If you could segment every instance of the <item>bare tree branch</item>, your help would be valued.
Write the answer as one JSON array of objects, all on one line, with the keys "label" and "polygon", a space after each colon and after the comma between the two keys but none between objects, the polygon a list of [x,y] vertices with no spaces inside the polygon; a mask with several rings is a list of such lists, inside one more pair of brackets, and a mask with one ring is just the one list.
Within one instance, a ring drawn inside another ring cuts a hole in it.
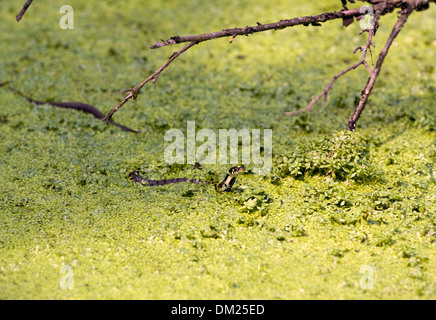
[{"label": "bare tree branch", "polygon": [[[151,81],[155,84],[161,72],[182,53],[186,51],[196,44],[206,41],[224,37],[229,37],[229,42],[232,42],[235,37],[239,35],[243,35],[247,36],[251,34],[268,30],[277,30],[298,25],[310,26],[308,25],[320,26],[320,23],[336,19],[342,19],[344,27],[353,22],[354,18],[359,19],[364,16],[360,8],[348,10],[346,2],[355,3],[355,0],[341,0],[343,10],[339,12],[330,12],[317,15],[301,17],[287,20],[281,20],[275,23],[263,24],[257,22],[257,26],[241,28],[225,29],[217,32],[186,36],[174,36],[167,40],[161,40],[150,47],[153,49],[160,48],[169,45],[186,42],[190,43],[180,50],[175,52],[164,65],[133,89],[124,90],[121,94],[128,93],[119,104],[108,113],[101,121],[105,121],[111,118],[115,112],[125,104],[130,99],[136,100],[137,96],[144,85]],[[372,59],[372,52],[371,47],[374,47],[372,40],[378,27],[378,22],[381,16],[392,12],[397,8],[403,9],[402,17],[406,17],[404,12],[408,12],[407,17],[413,10],[423,10],[429,7],[429,2],[436,2],[436,0],[359,0],[371,4],[375,12],[373,28],[363,30],[360,34],[364,32],[368,32],[368,38],[366,44],[355,49],[354,53],[360,50],[362,54],[360,61],[335,75],[326,87],[318,96],[314,97],[307,107],[297,111],[284,113],[285,115],[294,116],[311,110],[314,104],[324,97],[324,104],[328,96],[328,93],[337,79],[352,70],[362,65],[367,69],[370,75],[367,85],[362,94],[362,98],[353,115],[348,122],[348,126],[350,130],[354,130],[356,122],[364,108],[369,95],[380,72],[381,65],[389,47],[391,43],[387,43],[388,47],[383,49],[387,51],[382,51],[379,56],[376,67],[373,71],[367,62],[367,53],[369,52]],[[398,34],[399,30],[393,29],[397,32],[394,37]]]},{"label": "bare tree branch", "polygon": [[362,14],[359,9],[353,9],[337,12],[329,12],[318,15],[295,18],[267,24],[262,24],[257,21],[257,26],[249,26],[242,28],[225,29],[217,32],[186,36],[174,36],[167,40],[162,40],[151,46],[152,50],[158,48],[179,43],[195,41],[200,42],[225,37],[232,37],[234,38],[239,35],[243,35],[248,36],[248,35],[269,30],[277,30],[298,25],[306,25],[304,26],[312,25],[319,26],[321,22],[337,19],[345,19],[347,18],[361,16]]},{"label": "bare tree branch", "polygon": [[356,68],[362,64],[364,63],[361,59],[359,62],[355,64],[340,72],[333,77],[329,83],[325,88],[318,96],[314,97],[310,103],[304,108],[291,112],[283,112],[284,117],[285,116],[297,116],[303,113],[307,112],[312,111],[313,105],[317,103],[324,95],[324,100],[323,104],[324,104],[326,100],[328,95],[328,91],[332,88],[333,83],[340,77],[346,73]]},{"label": "bare tree branch", "polygon": [[376,10],[374,17],[371,28],[360,31],[360,35],[365,32],[368,32],[368,38],[364,46],[360,46],[354,49],[353,53],[356,53],[359,49],[362,53],[360,61],[333,76],[331,80],[321,93],[317,96],[313,98],[309,104],[306,107],[296,111],[283,113],[284,116],[297,116],[305,112],[312,111],[313,106],[324,96],[323,107],[327,99],[329,90],[331,89],[335,81],[343,75],[350,71],[355,69],[361,65],[364,65],[368,71],[371,76],[373,72],[366,61],[367,52],[369,51],[371,54],[371,46],[374,47],[372,40],[375,33],[378,28],[378,23],[380,16],[381,12]]},{"label": "bare tree branch", "polygon": [[353,114],[350,118],[347,124],[349,130],[354,131],[357,122],[360,116],[366,105],[369,96],[374,86],[375,82],[381,71],[381,68],[385,58],[388,53],[389,49],[392,44],[394,40],[402,29],[408,18],[413,11],[410,7],[403,10],[394,27],[384,47],[380,53],[377,61],[376,66],[369,79],[363,91],[362,92],[362,96]]},{"label": "bare tree branch", "polygon": [[151,81],[156,82],[161,72],[182,53],[186,51],[194,45],[200,42],[219,38],[223,37],[230,36],[232,40],[238,35],[247,35],[254,33],[273,29],[276,30],[297,25],[310,25],[319,26],[321,22],[337,19],[346,19],[363,16],[359,9],[355,9],[336,12],[325,13],[323,14],[296,18],[288,20],[281,20],[278,22],[262,25],[258,21],[257,26],[241,28],[227,29],[217,32],[191,36],[186,36],[182,37],[178,36],[173,37],[168,40],[159,42],[150,47],[154,49],[178,43],[190,42],[187,46],[174,53],[166,63],[136,87],[132,89],[128,89],[121,92],[123,94],[128,92],[128,93],[119,104],[108,113],[101,121],[105,121],[111,118],[127,101],[131,99],[135,100],[140,90],[146,83]]},{"label": "bare tree branch", "polygon": [[158,79],[161,72],[172,62],[179,56],[186,51],[196,44],[198,43],[193,41],[179,51],[173,53],[166,63],[163,65],[151,75],[137,86],[134,88],[125,90],[120,93],[123,94],[129,92],[129,94],[124,97],[124,99],[103,118],[102,117],[101,121],[105,121],[109,120],[118,109],[122,107],[127,101],[131,99],[136,100],[139,92],[142,87],[147,83],[151,81],[154,85]]},{"label": "bare tree branch", "polygon": [[16,21],[18,22],[22,19],[23,15],[24,15],[31,4],[32,4],[33,0],[27,0],[23,7],[19,13],[16,17]]}]

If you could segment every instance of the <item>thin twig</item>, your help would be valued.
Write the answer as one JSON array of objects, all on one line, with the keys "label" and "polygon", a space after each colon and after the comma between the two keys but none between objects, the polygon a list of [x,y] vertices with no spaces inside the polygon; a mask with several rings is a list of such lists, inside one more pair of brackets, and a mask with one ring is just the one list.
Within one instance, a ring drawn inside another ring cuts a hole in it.
[{"label": "thin twig", "polygon": [[101,121],[105,121],[109,120],[118,109],[122,107],[127,101],[131,99],[136,100],[139,92],[142,87],[147,83],[151,81],[154,85],[158,79],[161,72],[179,56],[186,51],[196,44],[198,43],[193,41],[179,51],[173,53],[166,63],[162,65],[162,66],[146,79],[133,89],[128,89],[123,91],[122,94],[129,92],[120,103],[107,114]]},{"label": "thin twig", "polygon": [[321,93],[312,99],[310,103],[305,107],[296,111],[283,113],[284,116],[297,116],[303,113],[312,111],[313,106],[324,96],[323,106],[328,98],[328,93],[332,87],[335,81],[342,76],[350,71],[355,69],[363,64],[371,75],[373,72],[366,61],[366,57],[368,50],[371,54],[371,46],[374,46],[372,39],[378,27],[378,23],[380,16],[380,12],[376,10],[374,17],[372,28],[363,30],[359,33],[360,35],[364,32],[368,32],[368,38],[364,46],[360,46],[354,49],[353,53],[356,53],[359,49],[362,53],[361,59],[358,62],[333,76],[331,80]]},{"label": "thin twig", "polygon": [[19,22],[22,18],[33,1],[34,0],[27,0],[23,7],[19,13],[16,17],[16,21]]},{"label": "thin twig", "polygon": [[401,15],[398,19],[384,47],[379,54],[377,62],[375,68],[370,76],[366,85],[361,95],[361,99],[358,104],[353,114],[347,123],[348,128],[350,131],[354,131],[357,122],[366,105],[369,96],[374,86],[375,82],[381,71],[381,68],[385,58],[394,40],[402,29],[408,18],[413,11],[414,10],[409,7],[401,11]]},{"label": "thin twig", "polygon": [[285,116],[297,116],[303,113],[311,111],[314,104],[320,100],[323,96],[327,99],[328,92],[331,88],[334,82],[340,77],[346,73],[356,68],[361,65],[363,62],[362,60],[357,63],[340,72],[333,77],[329,83],[325,88],[318,96],[314,97],[310,103],[304,108],[291,112],[283,112],[284,117]]}]

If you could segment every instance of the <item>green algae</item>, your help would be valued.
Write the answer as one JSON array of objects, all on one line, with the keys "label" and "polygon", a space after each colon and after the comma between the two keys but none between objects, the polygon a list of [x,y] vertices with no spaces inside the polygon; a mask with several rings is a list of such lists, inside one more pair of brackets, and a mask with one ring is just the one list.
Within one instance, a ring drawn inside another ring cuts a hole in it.
[{"label": "green algae", "polygon": [[[368,105],[353,136],[342,131],[368,76],[360,69],[336,83],[325,108],[316,107],[312,113],[293,118],[283,118],[281,112],[300,109],[323,88],[333,74],[350,64],[343,60],[353,60],[352,49],[361,44],[356,23],[345,29],[338,20],[319,27],[300,27],[235,39],[231,45],[224,39],[202,44],[182,56],[161,75],[156,88],[146,87],[136,103],[130,102],[116,114],[116,121],[142,131],[139,135],[122,132],[85,114],[43,106],[34,106],[3,88],[0,98],[0,150],[2,157],[0,168],[0,298],[7,299],[434,299],[436,295],[436,191],[435,178],[436,132],[434,50],[432,7],[428,11],[413,14],[389,54]],[[36,2],[18,25],[14,19],[17,9],[12,2],[2,7],[1,35],[0,78],[39,99],[87,102],[106,112],[120,101],[119,91],[134,86],[165,62],[175,48],[147,49],[153,42],[177,34],[194,34],[234,27],[339,9],[336,1],[324,1],[322,5],[281,1],[270,4],[259,1],[244,4],[227,1],[218,3],[191,1],[188,6],[179,1],[156,1],[143,6],[134,1],[95,3],[71,1],[76,13],[75,30],[67,31],[59,28],[61,2],[54,1],[50,6]],[[179,184],[148,188],[127,180],[128,171],[139,169],[154,179],[194,176],[201,179],[223,178],[227,165],[205,165],[201,171],[189,166],[167,166],[164,160],[164,132],[171,128],[185,129],[187,121],[196,121],[198,128],[273,128],[273,151],[278,159],[287,156],[286,171],[281,160],[274,162],[273,175],[264,177],[247,173],[239,177],[234,192],[218,194],[209,185]],[[394,17],[385,17],[377,34],[376,45],[379,49],[390,30]],[[361,288],[363,265],[374,269],[374,289]],[[64,265],[73,268],[74,289],[61,289]],[[332,151],[338,138],[343,138],[337,157],[321,158]]]}]

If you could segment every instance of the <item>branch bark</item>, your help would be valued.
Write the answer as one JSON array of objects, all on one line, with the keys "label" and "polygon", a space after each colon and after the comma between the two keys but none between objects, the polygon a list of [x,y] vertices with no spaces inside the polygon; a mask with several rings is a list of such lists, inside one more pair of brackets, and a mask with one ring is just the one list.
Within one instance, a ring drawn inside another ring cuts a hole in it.
[{"label": "branch bark", "polygon": [[349,130],[354,131],[358,120],[366,105],[370,94],[374,86],[375,82],[377,78],[380,74],[382,65],[387,54],[394,40],[402,29],[408,18],[413,11],[410,7],[403,10],[394,27],[384,47],[380,53],[374,70],[369,78],[367,83],[361,95],[361,99],[358,104],[353,114],[350,118],[347,124]]},{"label": "branch bark", "polygon": [[33,0],[27,0],[23,7],[19,13],[16,17],[16,21],[18,22],[22,19],[23,15],[24,15],[31,4],[32,4]]},{"label": "branch bark", "polygon": [[366,56],[368,51],[370,52],[372,57],[371,47],[375,47],[372,41],[373,37],[378,29],[378,20],[379,22],[381,11],[376,11],[374,15],[374,19],[370,29],[365,29],[360,32],[360,35],[365,32],[368,32],[368,37],[365,45],[357,47],[352,53],[356,53],[359,49],[362,53],[361,59],[358,62],[333,76],[331,80],[321,93],[317,96],[312,99],[312,100],[306,107],[296,111],[283,113],[284,116],[297,116],[303,113],[307,112],[312,111],[313,106],[324,96],[323,106],[324,106],[328,97],[328,93],[332,87],[335,81],[342,76],[350,71],[355,69],[363,64],[371,75],[373,73],[366,60]]},{"label": "branch bark", "polygon": [[[311,25],[315,26],[319,26],[321,22],[337,19],[343,19],[345,21],[353,18],[363,16],[359,9],[353,9],[351,10],[345,10],[337,12],[330,12],[312,16],[299,17],[287,20],[281,20],[275,23],[263,24],[257,22],[257,26],[241,28],[226,29],[216,32],[190,36],[174,36],[167,40],[161,40],[150,47],[153,49],[160,48],[169,45],[186,42],[190,42],[188,45],[179,51],[175,52],[165,64],[137,86],[134,88],[125,90],[121,92],[123,94],[128,92],[128,93],[119,104],[108,113],[101,121],[107,121],[130,99],[136,100],[138,93],[145,84],[151,81],[156,82],[159,75],[170,63],[182,53],[186,51],[194,45],[201,42],[229,36],[233,40],[236,36],[241,35],[247,36],[254,33],[270,30],[277,30],[298,25],[303,25],[307,26]],[[383,14],[388,13],[387,9]]]},{"label": "branch bark", "polygon": [[173,53],[166,63],[163,65],[151,75],[137,86],[134,88],[125,90],[120,93],[123,94],[129,92],[119,104],[108,113],[105,117],[100,120],[102,121],[106,121],[110,120],[114,113],[118,111],[118,109],[122,107],[128,100],[132,99],[136,101],[137,100],[137,96],[142,87],[147,83],[151,81],[154,85],[156,83],[159,77],[160,73],[178,57],[184,52],[185,52],[198,42],[193,41],[180,50]]},{"label": "branch bark", "polygon": [[[365,106],[376,79],[380,73],[381,66],[389,48],[393,40],[401,29],[411,12],[415,10],[422,10],[428,8],[430,2],[436,2],[436,0],[359,0],[373,5],[375,15],[373,29],[363,30],[368,32],[368,39],[365,45],[357,48],[353,51],[361,50],[362,56],[360,61],[335,75],[324,89],[318,96],[314,97],[307,107],[297,111],[284,113],[285,115],[292,116],[298,115],[304,112],[312,110],[313,105],[323,97],[325,103],[329,91],[336,80],[348,72],[363,64],[370,74],[368,82],[362,94],[362,98],[353,115],[348,122],[348,127],[352,132]],[[232,42],[235,37],[241,35],[247,36],[259,32],[270,30],[277,30],[298,25],[310,26],[308,25],[320,26],[320,23],[336,19],[343,19],[343,26],[351,24],[354,18],[360,19],[364,14],[360,9],[353,9],[349,10],[346,5],[347,0],[341,0],[343,8],[343,10],[338,12],[330,12],[317,15],[301,17],[267,24],[262,24],[257,21],[257,26],[249,26],[242,28],[225,29],[217,32],[208,33],[196,35],[180,36],[174,36],[166,40],[162,40],[151,46],[152,50],[166,46],[180,43],[189,42],[189,44],[180,50],[174,53],[164,65],[133,89],[124,90],[121,94],[128,93],[119,104],[108,113],[102,121],[108,120],[130,99],[136,100],[138,94],[143,86],[147,83],[151,81],[155,84],[161,72],[182,53],[186,51],[196,44],[201,42],[225,37],[229,37],[229,42]],[[368,50],[371,54],[372,39],[377,29],[380,17],[386,14],[393,12],[396,8],[401,8],[403,13],[396,26],[390,40],[380,54],[375,69],[371,70],[366,60]],[[351,4],[355,2],[354,0],[348,0]]]},{"label": "branch bark", "polygon": [[359,8],[337,12],[330,12],[312,16],[308,16],[290,19],[267,24],[262,24],[257,21],[257,26],[248,26],[244,28],[238,28],[226,29],[216,32],[202,34],[198,35],[178,36],[174,36],[167,40],[162,40],[151,46],[151,49],[161,48],[161,47],[174,44],[194,41],[199,42],[216,39],[224,37],[231,37],[235,38],[236,36],[243,35],[248,36],[248,35],[269,30],[277,30],[298,25],[303,25],[307,26],[311,25],[318,26],[323,22],[336,19],[345,19],[360,16],[362,15]]}]

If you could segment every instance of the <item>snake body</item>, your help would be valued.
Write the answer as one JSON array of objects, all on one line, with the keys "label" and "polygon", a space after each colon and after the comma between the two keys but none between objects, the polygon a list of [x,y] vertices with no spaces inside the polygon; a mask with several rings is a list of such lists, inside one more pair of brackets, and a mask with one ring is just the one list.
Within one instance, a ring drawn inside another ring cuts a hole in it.
[{"label": "snake body", "polygon": [[[49,104],[49,105],[67,109],[73,109],[81,111],[87,113],[91,114],[97,119],[101,120],[106,116],[93,106],[85,103],[77,102],[60,102],[40,101],[29,97],[13,87],[9,86],[6,86],[7,88],[16,93],[24,98],[29,102],[38,105]],[[109,119],[108,123],[115,126],[124,131],[139,133],[139,131],[130,128],[117,123]],[[0,83],[0,86],[5,86],[7,83]]]},{"label": "snake body", "polygon": [[[186,182],[200,184],[198,183],[212,184],[212,181],[205,181],[193,179],[185,178],[179,178],[159,180],[154,180],[145,178],[140,176],[138,169],[129,173],[129,178],[135,182],[140,183],[145,186],[153,186],[166,185],[168,184]],[[237,166],[229,169],[223,181],[218,184],[215,184],[215,189],[218,191],[225,192],[230,191],[234,184],[237,176],[246,170],[243,166]]]},{"label": "snake body", "polygon": [[[97,109],[93,106],[85,103],[77,102],[56,102],[36,100],[28,96],[11,86],[6,85],[9,82],[2,82],[0,86],[4,86],[26,99],[29,102],[38,105],[47,104],[61,108],[78,110],[87,113],[91,114],[96,118],[101,120],[106,117]],[[185,182],[200,184],[199,183],[211,184],[215,182],[184,178],[157,180],[148,179],[140,176],[138,169],[129,173],[129,178],[135,182],[140,183],[145,186],[157,186]],[[236,181],[236,177],[246,169],[242,166],[236,166],[229,169],[223,181],[217,184],[214,184],[216,191],[226,192],[231,190]],[[139,132],[110,120],[106,121],[122,130],[137,133]]]}]

